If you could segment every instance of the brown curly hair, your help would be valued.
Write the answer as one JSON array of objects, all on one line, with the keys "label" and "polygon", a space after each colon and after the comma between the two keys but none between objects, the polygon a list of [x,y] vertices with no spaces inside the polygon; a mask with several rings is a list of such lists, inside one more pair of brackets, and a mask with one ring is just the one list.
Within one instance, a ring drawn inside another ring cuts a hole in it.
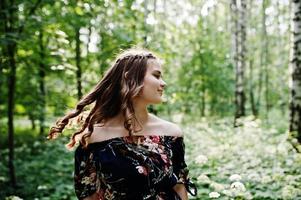
[{"label": "brown curly hair", "polygon": [[124,126],[128,131],[131,137],[133,130],[133,125],[137,119],[135,115],[133,106],[132,99],[137,96],[143,87],[143,83],[147,68],[147,61],[150,59],[156,59],[156,56],[148,50],[135,48],[127,50],[120,54],[110,68],[106,72],[104,76],[89,93],[82,98],[77,104],[75,110],[66,115],[57,121],[55,126],[51,127],[47,139],[55,139],[64,129],[66,125],[68,125],[71,119],[79,116],[87,105],[94,103],[94,105],[85,118],[79,130],[73,133],[68,144],[65,145],[70,149],[76,144],[75,136],[83,132],[87,128],[80,140],[80,142],[86,148],[88,144],[88,139],[92,133],[94,124],[102,123],[111,118],[117,115],[121,112],[125,119]]}]

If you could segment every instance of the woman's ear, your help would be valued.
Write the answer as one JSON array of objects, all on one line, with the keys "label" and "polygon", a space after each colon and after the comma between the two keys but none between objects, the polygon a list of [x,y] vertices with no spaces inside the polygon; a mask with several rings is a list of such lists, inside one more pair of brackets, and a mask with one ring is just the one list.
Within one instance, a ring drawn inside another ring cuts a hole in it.
[{"label": "woman's ear", "polygon": [[124,77],[126,80],[128,77],[128,72],[125,72]]}]

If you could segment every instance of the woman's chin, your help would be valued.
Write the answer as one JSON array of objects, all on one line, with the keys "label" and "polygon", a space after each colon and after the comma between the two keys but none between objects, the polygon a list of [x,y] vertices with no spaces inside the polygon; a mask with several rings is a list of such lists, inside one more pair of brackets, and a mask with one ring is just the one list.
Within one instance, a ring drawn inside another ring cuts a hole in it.
[{"label": "woman's chin", "polygon": [[161,96],[160,98],[153,102],[153,104],[159,104],[163,103],[164,100]]}]

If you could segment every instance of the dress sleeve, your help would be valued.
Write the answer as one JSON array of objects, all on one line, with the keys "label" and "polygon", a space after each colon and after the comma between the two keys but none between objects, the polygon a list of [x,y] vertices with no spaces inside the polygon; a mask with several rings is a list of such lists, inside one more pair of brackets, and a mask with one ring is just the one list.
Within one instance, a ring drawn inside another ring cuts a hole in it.
[{"label": "dress sleeve", "polygon": [[93,154],[87,150],[84,149],[80,146],[78,146],[75,152],[74,158],[75,158],[74,180],[74,185],[75,193],[78,199],[82,199],[91,195],[96,192],[97,186],[96,184],[97,178],[96,168],[95,163],[93,160]]},{"label": "dress sleeve", "polygon": [[186,189],[192,196],[196,196],[197,194],[197,190],[196,186],[190,179],[188,173],[189,175],[189,170],[186,164],[185,159],[185,146],[183,137],[176,137],[173,142],[172,145],[172,150],[173,154],[172,158],[173,168],[174,173],[177,179],[177,183],[180,184],[184,184],[186,188]]}]

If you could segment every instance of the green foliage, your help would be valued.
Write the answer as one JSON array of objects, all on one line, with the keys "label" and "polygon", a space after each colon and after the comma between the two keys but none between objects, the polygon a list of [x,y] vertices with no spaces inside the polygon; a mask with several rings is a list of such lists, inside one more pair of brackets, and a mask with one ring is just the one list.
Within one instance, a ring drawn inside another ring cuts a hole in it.
[{"label": "green foliage", "polygon": [[[28,140],[21,143],[17,143],[15,151],[16,160],[15,158],[16,174],[19,180],[17,189],[13,189],[9,187],[7,173],[8,175],[7,167],[8,149],[3,149],[0,156],[5,159],[0,164],[0,188],[5,188],[0,190],[0,198],[3,199],[8,196],[13,195],[26,199],[41,199],[45,200],[50,199],[75,199],[75,195],[73,191],[73,181],[72,177],[73,169],[73,153],[65,148],[64,145],[67,141],[66,138],[51,142],[45,142],[45,139],[38,139],[36,136],[29,141]],[[24,136],[28,137],[28,133],[24,130],[21,137],[18,133],[17,137],[24,138]]]},{"label": "green foliage", "polygon": [[[216,199],[268,199],[272,200],[279,199],[298,199],[301,197],[300,170],[301,157],[288,141],[288,134],[282,131],[283,127],[264,127],[261,121],[250,116],[242,120],[243,126],[235,129],[231,128],[232,119],[224,119],[205,121],[195,121],[189,123],[185,126],[187,158],[191,169],[191,176],[196,178],[195,182],[197,183],[199,190],[199,195],[197,199],[210,199],[217,192],[219,197]],[[273,122],[277,121],[274,115]]]},{"label": "green foliage", "polygon": [[[200,0],[186,2],[185,6],[182,2],[173,1],[165,6],[163,2],[147,1],[106,1],[102,0],[86,1],[58,1],[44,0],[38,6],[34,14],[30,16],[29,11],[35,4],[28,2],[15,2],[19,21],[15,26],[24,24],[24,29],[19,35],[14,32],[5,33],[0,39],[1,47],[0,88],[1,92],[0,105],[0,111],[6,114],[7,104],[7,79],[9,66],[7,59],[6,45],[14,38],[17,42],[16,59],[17,63],[16,92],[16,115],[26,115],[36,120],[42,117],[44,108],[43,102],[46,98],[46,115],[60,115],[73,106],[70,102],[74,103],[77,99],[76,65],[75,56],[75,30],[80,29],[80,47],[82,76],[81,81],[84,94],[90,90],[101,77],[119,51],[132,46],[145,46],[156,52],[163,61],[163,69],[165,73],[165,80],[168,84],[166,91],[167,106],[158,106],[160,112],[169,114],[178,112],[193,113],[199,116],[228,116],[233,114],[234,87],[235,77],[232,60],[231,47],[231,26],[229,6],[226,2],[211,3]],[[267,35],[269,51],[266,60],[261,60],[262,50],[262,33],[261,20],[262,8],[261,1],[253,1],[248,7],[249,20],[247,26],[248,33],[247,42],[248,53],[245,67],[246,85],[247,113],[251,113],[250,99],[249,94],[251,89],[259,106],[260,113],[264,113],[265,102],[264,93],[268,92],[269,108],[287,109],[289,89],[286,84],[289,74],[287,69],[289,45],[283,45],[289,43],[288,24],[289,5],[283,1],[278,4],[271,1],[266,2],[268,25]],[[41,95],[40,86],[41,78],[39,68],[44,63],[46,96]],[[268,68],[269,77],[268,85],[263,84],[260,91],[260,80],[264,81],[265,73],[262,68],[265,63]],[[253,63],[253,75],[250,74],[250,63]],[[1,18],[0,22],[4,24],[5,18]],[[278,12],[272,14],[273,9]],[[42,41],[39,40],[42,33]],[[5,31],[2,26],[1,32]],[[197,11],[199,7],[201,12]]]}]

